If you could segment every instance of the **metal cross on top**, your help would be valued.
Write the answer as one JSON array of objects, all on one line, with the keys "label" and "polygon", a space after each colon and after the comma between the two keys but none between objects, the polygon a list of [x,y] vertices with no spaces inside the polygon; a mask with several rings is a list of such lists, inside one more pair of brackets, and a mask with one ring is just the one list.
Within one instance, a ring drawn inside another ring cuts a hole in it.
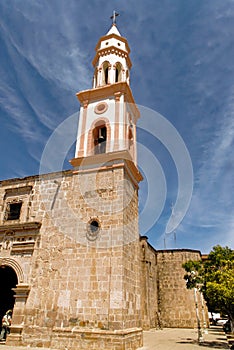
[{"label": "metal cross on top", "polygon": [[114,9],[113,14],[110,18],[112,19],[112,23],[115,24],[116,22],[116,17],[120,15],[118,14]]}]

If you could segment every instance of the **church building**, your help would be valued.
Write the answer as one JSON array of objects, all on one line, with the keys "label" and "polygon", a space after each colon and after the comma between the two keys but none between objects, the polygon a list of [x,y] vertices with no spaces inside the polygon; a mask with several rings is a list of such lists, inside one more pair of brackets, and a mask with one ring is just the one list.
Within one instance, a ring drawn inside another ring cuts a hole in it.
[{"label": "church building", "polygon": [[138,188],[143,178],[138,168],[136,142],[136,127],[140,114],[132,94],[130,83],[131,60],[128,42],[120,33],[114,21],[109,31],[99,39],[93,61],[94,72],[92,88],[77,93],[80,108],[75,155],[70,161],[72,168],[65,171],[0,181],[0,281],[0,318],[9,309],[13,310],[11,332],[7,338],[6,344],[74,350],[80,349],[135,350],[143,345],[142,330],[165,327],[196,327],[197,323],[193,292],[186,289],[182,263],[201,258],[200,251],[185,249],[159,251],[150,245],[146,236],[141,236],[138,227]]}]

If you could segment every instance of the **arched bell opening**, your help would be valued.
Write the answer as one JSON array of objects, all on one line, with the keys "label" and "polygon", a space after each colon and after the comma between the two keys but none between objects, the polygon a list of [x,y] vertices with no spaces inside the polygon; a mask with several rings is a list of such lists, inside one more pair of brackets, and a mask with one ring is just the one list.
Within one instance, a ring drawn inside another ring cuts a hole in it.
[{"label": "arched bell opening", "polygon": [[106,85],[109,84],[109,71],[110,63],[107,61],[105,61],[102,66],[103,70],[102,85]]},{"label": "arched bell opening", "polygon": [[123,68],[121,64],[122,63],[117,62],[115,66],[115,82],[121,82],[122,80],[122,72]]},{"label": "arched bell opening", "polygon": [[95,126],[95,127],[93,130],[93,140],[94,150],[94,154],[97,154],[106,153],[106,149],[107,133],[107,129],[106,125],[104,121],[99,121]]},{"label": "arched bell opening", "polygon": [[9,266],[1,265],[0,268],[0,282],[1,280],[0,287],[0,314],[1,320],[8,310],[13,310],[15,302],[15,300],[14,296],[15,292],[11,289],[15,288],[18,283],[18,280],[17,275],[13,268]]}]

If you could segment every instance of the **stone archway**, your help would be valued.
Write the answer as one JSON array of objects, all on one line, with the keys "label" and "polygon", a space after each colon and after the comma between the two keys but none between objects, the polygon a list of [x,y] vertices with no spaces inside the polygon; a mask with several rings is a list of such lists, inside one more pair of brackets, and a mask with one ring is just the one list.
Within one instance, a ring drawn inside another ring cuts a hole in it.
[{"label": "stone archway", "polygon": [[24,321],[24,310],[30,289],[29,285],[26,283],[24,283],[24,276],[23,271],[21,267],[14,259],[8,258],[0,258],[0,312],[4,313],[9,309],[13,309],[13,314],[11,328],[11,332],[7,338],[7,344],[14,345],[20,345],[21,343],[22,333]]},{"label": "stone archway", "polygon": [[21,267],[15,260],[11,258],[5,257],[4,258],[0,257],[0,267],[4,267],[3,266],[12,268],[15,272],[17,276],[17,279],[19,284],[24,283],[24,276],[23,271]]},{"label": "stone archway", "polygon": [[12,267],[5,265],[1,265],[0,268],[0,314],[1,320],[4,315],[9,309],[13,310],[15,302],[14,294],[13,288],[16,288],[18,281],[17,275],[15,271]]}]

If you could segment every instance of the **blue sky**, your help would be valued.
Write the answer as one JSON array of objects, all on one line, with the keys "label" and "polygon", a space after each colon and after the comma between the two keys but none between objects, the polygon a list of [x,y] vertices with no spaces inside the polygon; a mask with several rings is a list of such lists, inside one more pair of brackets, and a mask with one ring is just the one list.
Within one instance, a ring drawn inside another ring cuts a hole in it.
[{"label": "blue sky", "polygon": [[[61,122],[79,110],[79,105],[75,95],[77,91],[91,88],[93,69],[91,63],[94,56],[94,49],[99,37],[107,32],[111,24],[109,17],[114,9],[120,13],[117,23],[121,34],[127,38],[131,49],[131,57],[133,65],[131,75],[131,86],[136,103],[158,112],[171,123],[183,139],[191,157],[194,175],[192,199],[186,215],[174,233],[164,234],[171,212],[171,205],[175,203],[178,189],[177,171],[171,155],[161,142],[149,136],[145,130],[139,130],[138,139],[158,160],[164,173],[167,189],[165,204],[158,219],[148,232],[142,232],[149,236],[149,240],[157,249],[170,248],[185,248],[198,249],[206,254],[215,244],[227,245],[234,248],[233,185],[234,83],[234,4],[233,0],[155,0],[124,1],[44,0],[1,0],[0,5],[1,20],[0,27],[0,118],[1,122],[0,135],[0,179],[26,176],[38,173],[42,153],[49,137]],[[151,189],[160,192],[158,179],[155,173],[155,183],[145,180],[140,189],[140,208],[142,212]],[[67,159],[73,157],[74,147],[72,147]],[[150,201],[151,209],[154,210],[154,201]],[[142,168],[142,172],[147,175],[147,169]],[[67,161],[65,167],[70,168]]]}]

